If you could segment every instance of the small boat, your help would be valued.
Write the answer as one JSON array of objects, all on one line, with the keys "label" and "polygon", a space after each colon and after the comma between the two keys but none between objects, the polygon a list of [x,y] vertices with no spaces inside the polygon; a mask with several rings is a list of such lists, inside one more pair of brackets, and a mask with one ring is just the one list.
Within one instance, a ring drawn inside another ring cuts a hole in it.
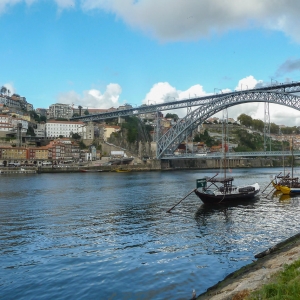
[{"label": "small boat", "polygon": [[[255,183],[250,185],[239,186],[235,186],[232,184],[234,179],[233,177],[219,178],[215,178],[218,174],[213,177],[208,179],[203,179],[197,180],[197,188],[194,192],[200,199],[204,204],[216,204],[248,201],[256,197],[260,190],[259,184]],[[197,189],[202,186],[202,191]]]},{"label": "small boat", "polygon": [[277,191],[281,191],[280,187],[285,185],[288,184],[289,180],[290,176],[289,178],[289,173],[286,175],[280,176],[281,172],[279,175],[275,176],[274,180],[272,180],[273,189],[274,187]]},{"label": "small boat", "polygon": [[116,169],[115,171],[120,173],[121,172],[129,172],[132,170],[128,169]]},{"label": "small boat", "polygon": [[[224,177],[218,178],[218,174],[210,178],[203,178],[197,180],[197,187],[194,191],[204,204],[216,204],[234,202],[242,202],[246,200],[250,200],[256,197],[260,190],[260,187],[258,183],[250,184],[252,185],[236,186],[233,185],[234,177],[226,177],[226,164],[227,166],[226,152],[228,147],[226,147],[226,131],[228,122],[227,111],[223,112],[223,126],[222,145],[223,157],[222,162],[222,166],[224,174]],[[202,190],[198,190],[198,188],[202,188]]]},{"label": "small boat", "polygon": [[287,178],[284,178],[283,182],[280,183],[280,188],[281,192],[285,195],[294,194],[300,194],[300,183],[298,179],[300,178],[296,177],[293,177],[294,169],[294,164],[293,145],[293,139],[291,140],[291,144],[292,160],[292,176]]},{"label": "small boat", "polygon": [[84,172],[101,172],[104,170],[99,170],[93,169],[89,170],[87,169],[82,169],[79,171]]},{"label": "small boat", "polygon": [[286,180],[285,185],[280,185],[280,189],[281,191],[284,195],[293,194],[300,194],[300,182],[298,181],[298,177],[294,177],[296,178],[289,178],[289,181],[287,181]]}]

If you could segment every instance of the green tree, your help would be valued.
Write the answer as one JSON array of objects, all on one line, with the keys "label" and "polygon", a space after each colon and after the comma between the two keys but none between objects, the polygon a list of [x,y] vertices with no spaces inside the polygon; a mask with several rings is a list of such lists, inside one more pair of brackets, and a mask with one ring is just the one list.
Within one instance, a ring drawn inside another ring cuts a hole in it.
[{"label": "green tree", "polygon": [[254,119],[253,119],[252,123],[253,129],[257,130],[261,132],[263,132],[264,128],[264,122],[262,120]]},{"label": "green tree", "polygon": [[84,115],[89,115],[90,114],[88,110],[87,109],[84,111]]},{"label": "green tree", "polygon": [[72,135],[72,139],[78,140],[82,138],[81,137],[78,133],[73,133]]},{"label": "green tree", "polygon": [[167,113],[165,117],[166,118],[170,118],[176,120],[180,119],[179,118],[177,114],[175,114]]},{"label": "green tree", "polygon": [[46,116],[40,116],[40,122],[45,122],[45,124],[47,120]]},{"label": "green tree", "polygon": [[270,126],[270,133],[274,134],[278,134],[279,132],[279,126],[274,123],[271,123]]},{"label": "green tree", "polygon": [[241,114],[237,119],[240,123],[241,124],[247,127],[251,127],[253,123],[252,117],[245,114]]},{"label": "green tree", "polygon": [[122,128],[127,130],[127,140],[129,143],[133,143],[137,141],[138,137],[138,119],[135,117],[126,117],[126,122],[122,124]]},{"label": "green tree", "polygon": [[31,126],[29,126],[27,130],[27,133],[26,134],[31,136],[35,136],[36,134],[34,132],[34,128]]}]

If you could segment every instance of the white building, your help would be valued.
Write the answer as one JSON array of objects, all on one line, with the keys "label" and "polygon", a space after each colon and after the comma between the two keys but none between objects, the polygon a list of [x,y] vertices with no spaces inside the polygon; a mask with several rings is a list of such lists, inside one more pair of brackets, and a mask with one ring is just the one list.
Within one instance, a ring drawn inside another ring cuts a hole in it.
[{"label": "white building", "polygon": [[81,137],[85,136],[86,132],[86,127],[84,122],[66,121],[61,121],[49,120],[46,124],[46,137],[50,138],[62,136],[64,137],[68,137],[72,136],[72,134],[78,133]]}]

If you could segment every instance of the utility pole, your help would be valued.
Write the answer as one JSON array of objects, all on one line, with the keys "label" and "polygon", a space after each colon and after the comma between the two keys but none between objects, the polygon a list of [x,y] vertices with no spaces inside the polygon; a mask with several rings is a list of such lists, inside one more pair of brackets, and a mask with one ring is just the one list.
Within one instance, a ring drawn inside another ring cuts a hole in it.
[{"label": "utility pole", "polygon": [[270,148],[270,152],[271,150],[271,145],[270,128],[270,119],[269,106],[269,102],[265,102],[264,105],[264,151],[267,151],[267,140],[269,137]]}]

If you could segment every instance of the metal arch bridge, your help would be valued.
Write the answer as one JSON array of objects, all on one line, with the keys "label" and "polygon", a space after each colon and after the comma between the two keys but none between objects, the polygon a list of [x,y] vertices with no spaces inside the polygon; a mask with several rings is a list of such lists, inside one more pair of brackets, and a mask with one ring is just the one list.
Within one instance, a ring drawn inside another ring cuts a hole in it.
[{"label": "metal arch bridge", "polygon": [[[163,135],[157,139],[157,158],[160,159],[165,155],[172,154],[178,147],[181,142],[200,124],[210,117],[226,108],[244,103],[259,102],[265,102],[284,105],[295,109],[300,110],[300,97],[296,94],[300,92],[300,82],[294,82],[290,83],[273,85],[254,89],[240,91],[236,91],[228,93],[221,93],[209,96],[192,98],[160,104],[140,106],[136,108],[121,110],[116,110],[109,112],[98,114],[89,115],[82,117],[75,117],[71,120],[80,120],[85,122],[102,120],[112,118],[137,115],[155,112],[184,108],[188,108],[188,113],[184,118],[179,120],[176,125],[171,128]],[[191,111],[193,106],[199,106],[195,110]]]}]

